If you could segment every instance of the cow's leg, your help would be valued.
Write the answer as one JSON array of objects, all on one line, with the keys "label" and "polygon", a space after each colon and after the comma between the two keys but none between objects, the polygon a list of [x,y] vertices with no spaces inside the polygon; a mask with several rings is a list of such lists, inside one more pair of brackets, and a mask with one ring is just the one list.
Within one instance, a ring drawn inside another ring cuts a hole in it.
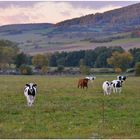
[{"label": "cow's leg", "polygon": [[120,90],[120,94],[122,90],[122,89],[121,87]]},{"label": "cow's leg", "polygon": [[27,100],[27,105],[30,106],[30,100],[29,96],[26,96]]},{"label": "cow's leg", "polygon": [[32,98],[32,104],[33,104],[35,100],[35,96],[33,97]]},{"label": "cow's leg", "polygon": [[113,87],[113,93],[115,93],[115,87]]},{"label": "cow's leg", "polygon": [[31,107],[34,101],[34,97],[32,96],[30,96],[30,105]]},{"label": "cow's leg", "polygon": [[109,91],[109,95],[110,95],[112,91],[111,92],[111,88]]},{"label": "cow's leg", "polygon": [[121,92],[121,88],[119,88],[118,91],[119,95]]},{"label": "cow's leg", "polygon": [[104,90],[104,97],[106,93]]},{"label": "cow's leg", "polygon": [[76,87],[79,88],[79,85]]},{"label": "cow's leg", "polygon": [[117,93],[117,88],[115,86],[115,93]]},{"label": "cow's leg", "polygon": [[114,93],[116,93],[116,88],[114,86]]},{"label": "cow's leg", "polygon": [[107,88],[107,92],[106,90],[107,95],[109,95],[109,92]]},{"label": "cow's leg", "polygon": [[30,106],[32,105],[32,100],[30,95],[28,95],[27,98],[27,105]]}]

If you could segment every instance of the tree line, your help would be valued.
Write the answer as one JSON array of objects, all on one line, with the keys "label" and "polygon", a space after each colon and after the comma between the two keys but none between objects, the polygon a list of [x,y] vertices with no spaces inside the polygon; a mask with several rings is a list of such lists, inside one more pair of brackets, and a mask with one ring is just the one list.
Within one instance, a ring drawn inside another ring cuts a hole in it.
[{"label": "tree line", "polygon": [[[69,52],[64,52],[58,53],[58,52],[51,54],[50,55],[48,61],[50,66],[56,67],[60,65],[67,67],[79,67],[80,65],[81,60],[83,64],[84,65],[90,68],[108,68],[117,67],[116,64],[112,64],[111,60],[109,60],[109,58],[114,57],[119,57],[115,59],[118,60],[120,60],[120,62],[116,62],[114,63],[118,63],[118,67],[125,68],[130,68],[134,67],[136,63],[140,61],[140,48],[136,48],[130,49],[127,51],[125,51],[122,47],[118,46],[114,47],[108,47],[102,46],[104,47],[98,47],[93,50],[85,50]],[[119,64],[123,65],[122,66],[119,66]],[[123,64],[122,63],[123,60]]]},{"label": "tree line", "polygon": [[3,71],[9,69],[15,69],[19,71],[23,74],[27,74],[25,73],[31,74],[33,69],[37,71],[42,71],[40,72],[45,73],[48,71],[48,67],[58,67],[59,72],[60,71],[65,67],[79,67],[81,71],[88,71],[88,69],[93,68],[114,68],[116,72],[122,72],[126,71],[127,68],[134,68],[136,64],[136,63],[140,62],[140,48],[132,48],[127,51],[125,51],[122,47],[118,46],[108,47],[104,46],[95,48],[94,50],[84,50],[69,52],[59,52],[43,54],[39,54],[32,56],[25,54],[19,50],[15,43],[9,41],[1,40],[0,43],[0,70]]}]

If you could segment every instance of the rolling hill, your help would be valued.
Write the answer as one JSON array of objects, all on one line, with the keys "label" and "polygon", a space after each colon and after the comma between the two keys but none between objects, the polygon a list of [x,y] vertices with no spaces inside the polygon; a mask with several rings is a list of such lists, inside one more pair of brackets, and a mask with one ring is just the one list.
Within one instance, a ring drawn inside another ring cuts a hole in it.
[{"label": "rolling hill", "polygon": [[102,29],[98,31],[107,32],[114,32],[116,33],[126,31],[130,31],[130,30],[135,28],[140,27],[140,3],[136,4],[122,8],[117,9],[109,11],[103,13],[99,13],[87,15],[82,17],[76,18],[69,20],[64,21],[56,24],[57,27],[63,27],[64,29],[76,26],[82,26],[89,29],[96,28],[100,28]]},{"label": "rolling hill", "polygon": [[134,47],[140,47],[140,36],[133,36],[133,31],[140,31],[140,3],[102,13],[92,14],[72,19],[60,22],[56,24],[47,23],[29,24],[20,24],[0,26],[0,39],[4,39],[16,42],[19,48],[26,53],[34,54],[37,53],[42,53],[58,51],[69,51],[85,49],[94,49],[95,47],[106,46],[121,46],[126,49]]}]

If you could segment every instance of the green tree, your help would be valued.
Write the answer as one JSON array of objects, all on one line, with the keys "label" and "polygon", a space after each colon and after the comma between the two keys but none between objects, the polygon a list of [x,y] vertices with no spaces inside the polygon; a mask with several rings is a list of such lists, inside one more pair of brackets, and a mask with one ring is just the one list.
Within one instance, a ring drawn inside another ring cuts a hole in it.
[{"label": "green tree", "polygon": [[92,50],[88,50],[86,51],[85,52],[85,57],[84,55],[85,64],[90,67],[93,67],[95,63],[97,57],[95,52]]},{"label": "green tree", "polygon": [[108,56],[107,52],[103,52],[99,54],[97,58],[94,66],[99,68],[103,68],[108,67],[107,61],[106,61],[108,57]]},{"label": "green tree", "polygon": [[57,65],[63,65],[64,67],[65,63],[65,57],[62,57],[57,60]]},{"label": "green tree", "polygon": [[5,40],[0,40],[0,69],[6,68],[4,66],[10,65],[10,64],[14,63],[14,59],[17,54],[19,51],[19,50],[16,45],[17,44],[15,44],[12,42]]},{"label": "green tree", "polygon": [[135,66],[135,74],[136,76],[140,76],[140,62],[137,62]]},{"label": "green tree", "polygon": [[85,64],[84,60],[82,59],[80,59],[80,65],[79,69],[80,67],[80,72],[85,75],[86,75],[90,74],[90,70]]},{"label": "green tree", "polygon": [[22,52],[18,54],[17,55],[15,58],[15,62],[14,63],[18,69],[22,64],[30,64],[30,56],[28,56]]},{"label": "green tree", "polygon": [[133,49],[129,49],[129,51],[132,55],[133,57],[133,61],[131,63],[131,67],[134,67],[136,63],[140,61],[140,48],[131,48]]},{"label": "green tree", "polygon": [[64,66],[63,65],[59,65],[57,68],[57,72],[61,73],[64,69]]}]

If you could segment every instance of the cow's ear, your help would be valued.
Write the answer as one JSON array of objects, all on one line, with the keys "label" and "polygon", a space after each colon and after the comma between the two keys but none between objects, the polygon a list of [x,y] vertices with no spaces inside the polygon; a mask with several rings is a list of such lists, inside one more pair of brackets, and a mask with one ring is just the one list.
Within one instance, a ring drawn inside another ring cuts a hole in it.
[{"label": "cow's ear", "polygon": [[29,84],[27,84],[25,85],[29,87]]},{"label": "cow's ear", "polygon": [[34,87],[38,86],[36,85],[38,84],[33,84]]}]

